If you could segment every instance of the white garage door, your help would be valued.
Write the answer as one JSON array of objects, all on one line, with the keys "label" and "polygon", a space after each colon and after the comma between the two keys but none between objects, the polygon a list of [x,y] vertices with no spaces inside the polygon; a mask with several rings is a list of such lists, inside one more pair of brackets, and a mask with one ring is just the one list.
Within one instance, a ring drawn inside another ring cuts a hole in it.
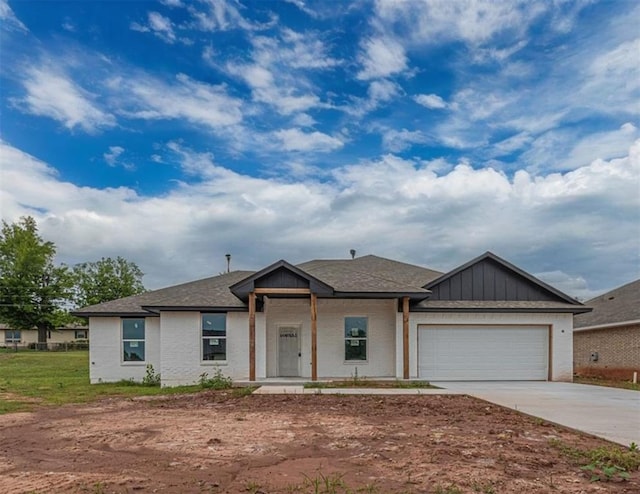
[{"label": "white garage door", "polygon": [[463,380],[548,380],[548,328],[539,326],[496,327],[476,326],[419,326],[418,372],[421,378],[432,381]]}]

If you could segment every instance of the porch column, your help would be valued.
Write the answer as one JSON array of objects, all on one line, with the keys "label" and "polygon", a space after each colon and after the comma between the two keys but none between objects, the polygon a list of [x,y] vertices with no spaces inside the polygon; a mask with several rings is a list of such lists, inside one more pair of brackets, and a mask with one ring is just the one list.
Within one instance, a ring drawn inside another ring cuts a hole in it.
[{"label": "porch column", "polygon": [[403,297],[402,302],[403,318],[402,316],[403,324],[403,379],[409,379],[409,297]]},{"label": "porch column", "polygon": [[311,377],[312,381],[317,381],[317,312],[317,298],[316,294],[312,293],[310,294],[311,328]]},{"label": "porch column", "polygon": [[255,328],[256,318],[255,314],[256,310],[256,296],[255,292],[250,292],[249,295],[249,381],[256,381],[255,363],[256,365],[255,344]]}]

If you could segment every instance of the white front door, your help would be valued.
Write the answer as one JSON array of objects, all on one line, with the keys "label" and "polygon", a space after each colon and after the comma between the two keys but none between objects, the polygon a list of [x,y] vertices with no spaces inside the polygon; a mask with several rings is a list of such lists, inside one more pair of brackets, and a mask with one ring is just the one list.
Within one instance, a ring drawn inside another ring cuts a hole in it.
[{"label": "white front door", "polygon": [[300,328],[295,326],[284,326],[279,327],[278,340],[278,375],[284,377],[293,377],[300,376],[299,364],[300,360],[300,344],[299,336]]}]

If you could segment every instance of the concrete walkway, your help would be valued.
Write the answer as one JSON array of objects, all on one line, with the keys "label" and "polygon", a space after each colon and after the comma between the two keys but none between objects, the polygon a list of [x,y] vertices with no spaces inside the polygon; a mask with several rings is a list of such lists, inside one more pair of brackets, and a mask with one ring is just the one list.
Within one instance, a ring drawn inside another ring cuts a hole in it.
[{"label": "concrete walkway", "polygon": [[436,382],[442,389],[398,388],[305,388],[302,384],[264,385],[256,390],[254,394],[329,394],[422,395],[445,394],[465,394],[520,411],[533,416],[578,430],[627,446],[634,442],[640,445],[640,392],[607,387],[555,382]]},{"label": "concrete walkway", "polygon": [[632,442],[640,445],[640,392],[636,391],[589,385],[555,382],[438,382],[433,384],[449,390],[462,393],[523,412],[549,421],[575,429],[627,446]]},{"label": "concrete walkway", "polygon": [[361,395],[416,395],[439,394],[464,394],[464,393],[452,390],[444,389],[402,388],[306,388],[302,385],[263,385],[254,392],[254,394],[338,394]]}]

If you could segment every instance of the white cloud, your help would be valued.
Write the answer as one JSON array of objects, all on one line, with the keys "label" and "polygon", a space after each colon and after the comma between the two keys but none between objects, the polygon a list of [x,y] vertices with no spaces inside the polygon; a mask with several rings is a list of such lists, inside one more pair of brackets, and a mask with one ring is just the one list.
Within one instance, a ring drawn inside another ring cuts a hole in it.
[{"label": "white cloud", "polygon": [[387,150],[394,152],[399,152],[409,148],[412,144],[419,143],[424,143],[428,141],[425,135],[420,131],[410,131],[406,129],[403,129],[399,131],[394,129],[387,129],[382,135],[383,147]]},{"label": "white cloud", "polygon": [[583,166],[596,159],[610,159],[624,156],[633,142],[640,138],[640,130],[629,121],[616,130],[590,133],[579,137],[574,131],[568,130],[549,131],[536,138],[522,156],[524,162],[536,169],[541,167],[564,170],[573,169]]},{"label": "white cloud", "polygon": [[47,65],[40,65],[27,68],[22,81],[26,94],[22,99],[16,100],[19,106],[28,112],[37,115],[49,117],[60,122],[66,127],[71,130],[79,128],[89,133],[94,133],[102,128],[115,126],[116,122],[114,117],[109,113],[100,109],[95,100],[96,96],[78,85],[64,72]]},{"label": "white cloud", "polygon": [[16,30],[27,32],[28,30],[26,26],[15,16],[15,14],[9,5],[7,0],[0,0],[0,20],[3,20],[2,25],[5,29]]},{"label": "white cloud", "polygon": [[[555,7],[550,2],[531,0],[520,0],[505,2],[498,2],[491,0],[461,0],[452,2],[423,0],[416,0],[409,2],[391,2],[384,0],[376,0],[377,22],[388,28],[394,27],[398,32],[404,32],[413,43],[440,43],[452,40],[461,40],[470,45],[478,46],[506,33],[514,39],[521,39],[531,24],[546,11]],[[580,10],[576,9],[575,16]]]},{"label": "white cloud", "polygon": [[374,37],[364,40],[361,47],[362,51],[358,57],[359,62],[362,66],[361,70],[357,75],[357,79],[366,80],[385,77],[403,72],[407,69],[408,60],[403,47],[396,39],[387,36],[385,37]]},{"label": "white cloud", "polygon": [[176,35],[174,31],[173,24],[171,20],[157,12],[148,12],[148,25],[142,25],[135,22],[131,23],[130,28],[135,31],[144,32],[151,32],[164,41],[170,44],[174,43],[177,39]]},{"label": "white cloud", "polygon": [[224,85],[212,85],[196,81],[183,74],[179,74],[174,82],[170,83],[144,75],[136,75],[125,78],[121,77],[110,80],[109,84],[117,93],[122,100],[120,104],[122,113],[131,118],[150,119],[184,119],[194,124],[203,125],[213,129],[217,129],[238,124],[242,121],[242,101],[229,95]]},{"label": "white cloud", "polygon": [[108,152],[103,154],[103,157],[107,164],[112,167],[116,165],[120,156],[126,150],[119,146],[110,146]]},{"label": "white cloud", "polygon": [[[212,155],[192,151],[177,142],[170,145],[184,169],[201,179],[195,184],[178,183],[161,197],[144,197],[127,188],[103,189],[80,187],[60,180],[53,168],[6,143],[0,143],[1,191],[3,216],[8,222],[29,213],[37,219],[44,237],[57,243],[60,259],[70,264],[120,254],[138,263],[147,274],[145,281],[150,288],[215,274],[224,269],[224,253],[231,252],[235,269],[256,269],[282,257],[294,263],[318,257],[347,257],[349,248],[447,270],[489,249],[533,273],[563,272],[562,277],[573,278],[570,294],[578,296],[638,277],[640,238],[639,216],[640,142],[636,141],[625,156],[607,161],[597,160],[568,173],[543,176],[520,171],[512,178],[493,169],[475,169],[464,161],[456,164],[411,161],[392,155],[337,168],[328,182],[296,181],[245,176],[214,163]],[[304,164],[292,166],[304,177]],[[256,249],[254,239],[260,239],[260,249]],[[589,282],[579,287],[582,277]]]},{"label": "white cloud", "polygon": [[396,83],[387,79],[373,80],[369,85],[366,98],[351,98],[353,104],[341,108],[347,113],[357,117],[361,117],[394,100],[403,94],[400,86]]},{"label": "white cloud", "polygon": [[448,107],[447,103],[439,96],[435,94],[420,94],[415,96],[414,95],[414,100],[419,104],[427,108],[432,109],[443,109]]},{"label": "white cloud", "polygon": [[[240,29],[250,31],[271,28],[275,23],[277,19],[271,19],[267,22],[261,23],[250,21],[243,16],[240,11],[243,8],[240,3],[232,0],[202,0],[198,3],[192,3],[188,5],[188,10],[195,22],[194,27],[203,31],[226,31],[236,29]],[[201,6],[204,6],[204,10],[201,10]]]},{"label": "white cloud", "polygon": [[344,144],[342,140],[317,131],[307,133],[295,128],[276,131],[272,134],[280,141],[282,147],[285,151],[320,152],[329,152],[341,148]]},{"label": "white cloud", "polygon": [[[274,107],[280,114],[285,115],[306,111],[312,108],[329,106],[320,100],[308,78],[307,71],[328,70],[341,63],[328,55],[328,49],[314,33],[301,34],[290,30],[284,30],[278,39],[259,36],[251,38],[253,48],[250,54],[251,61],[243,62],[236,61],[228,62],[223,69],[231,76],[240,78],[251,88],[253,101]],[[212,60],[211,54],[205,54],[205,59]]]}]

